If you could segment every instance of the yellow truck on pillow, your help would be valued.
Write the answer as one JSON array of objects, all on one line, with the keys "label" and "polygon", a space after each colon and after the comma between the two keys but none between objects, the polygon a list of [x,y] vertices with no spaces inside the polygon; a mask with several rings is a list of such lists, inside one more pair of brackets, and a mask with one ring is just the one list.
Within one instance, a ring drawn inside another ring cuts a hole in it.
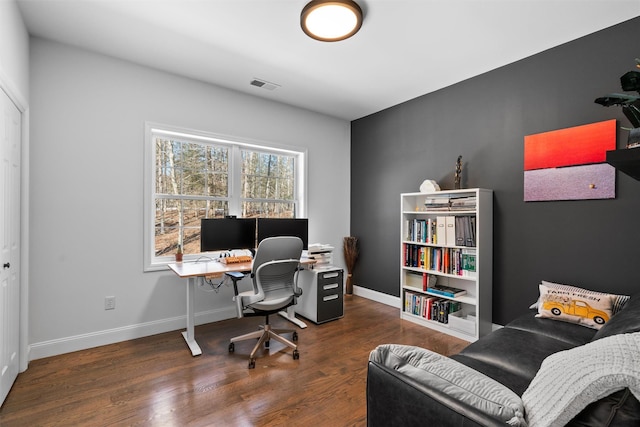
[{"label": "yellow truck on pillow", "polygon": [[577,300],[570,300],[566,302],[552,301],[547,301],[543,303],[543,310],[549,310],[552,314],[557,316],[563,314],[577,316],[592,319],[597,324],[601,325],[609,320],[609,315],[603,311],[593,308],[583,301]]}]

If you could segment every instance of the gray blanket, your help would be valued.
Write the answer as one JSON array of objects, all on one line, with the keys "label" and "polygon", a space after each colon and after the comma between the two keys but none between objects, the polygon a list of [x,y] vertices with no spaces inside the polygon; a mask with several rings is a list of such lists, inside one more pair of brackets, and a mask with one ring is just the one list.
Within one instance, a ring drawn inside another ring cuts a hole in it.
[{"label": "gray blanket", "polygon": [[546,358],[537,374],[522,397],[525,409],[526,419],[530,427],[548,427],[563,426],[567,423],[589,404],[620,390],[628,387],[636,398],[640,399],[640,332],[636,333],[613,335],[569,350],[556,353]]}]

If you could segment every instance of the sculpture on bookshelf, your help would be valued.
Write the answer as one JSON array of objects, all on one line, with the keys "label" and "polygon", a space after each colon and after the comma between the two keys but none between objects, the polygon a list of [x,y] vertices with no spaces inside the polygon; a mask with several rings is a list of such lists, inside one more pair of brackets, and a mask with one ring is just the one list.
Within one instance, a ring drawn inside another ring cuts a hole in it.
[{"label": "sculpture on bookshelf", "polygon": [[422,184],[420,186],[420,192],[425,193],[432,193],[430,192],[440,191],[440,187],[439,186],[435,180],[424,180]]},{"label": "sculpture on bookshelf", "polygon": [[454,189],[461,189],[461,182],[462,162],[462,157],[463,156],[459,155],[456,162],[456,166],[454,178]]},{"label": "sculpture on bookshelf", "polygon": [[[631,148],[640,147],[640,97],[633,95],[617,93],[611,93],[596,99],[594,102],[606,107],[613,106],[621,106],[623,113],[631,123],[632,128],[622,128],[629,131],[627,144],[627,148]],[[637,91],[640,95],[640,72],[636,71],[629,71],[620,77],[621,86],[623,91]],[[640,59],[636,58],[636,67],[640,69]]]}]

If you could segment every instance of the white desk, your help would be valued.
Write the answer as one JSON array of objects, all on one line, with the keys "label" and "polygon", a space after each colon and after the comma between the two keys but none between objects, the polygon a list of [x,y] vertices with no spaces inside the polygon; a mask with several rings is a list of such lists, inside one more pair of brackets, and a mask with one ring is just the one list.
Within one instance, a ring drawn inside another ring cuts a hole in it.
[{"label": "white desk", "polygon": [[[194,331],[195,323],[195,297],[196,281],[200,278],[207,276],[222,276],[227,272],[247,272],[251,271],[252,263],[246,263],[226,264],[214,261],[202,261],[198,262],[184,262],[168,264],[169,269],[181,278],[187,279],[187,328],[182,334],[193,356],[201,355],[202,351],[195,339]],[[303,328],[307,326],[303,322],[295,318],[293,307],[289,307],[287,312],[282,311],[279,314]],[[301,264],[306,265],[316,262],[306,258],[301,260]]]}]

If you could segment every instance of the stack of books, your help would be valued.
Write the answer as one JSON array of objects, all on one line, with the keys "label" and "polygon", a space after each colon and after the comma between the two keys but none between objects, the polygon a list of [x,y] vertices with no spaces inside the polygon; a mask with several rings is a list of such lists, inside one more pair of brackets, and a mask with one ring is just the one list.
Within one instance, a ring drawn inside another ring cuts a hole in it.
[{"label": "stack of books", "polygon": [[458,297],[467,294],[466,290],[457,288],[438,285],[434,285],[436,286],[431,286],[426,289],[430,293],[444,296],[452,298]]},{"label": "stack of books", "polygon": [[448,198],[438,197],[430,197],[425,200],[425,206],[426,210],[431,211],[449,211],[450,204]]},{"label": "stack of books", "polygon": [[427,211],[472,211],[476,210],[477,200],[476,196],[461,196],[455,197],[429,197],[425,199],[425,207]]},{"label": "stack of books", "polygon": [[450,211],[474,211],[476,207],[477,200],[476,196],[466,196],[462,197],[450,198]]}]

